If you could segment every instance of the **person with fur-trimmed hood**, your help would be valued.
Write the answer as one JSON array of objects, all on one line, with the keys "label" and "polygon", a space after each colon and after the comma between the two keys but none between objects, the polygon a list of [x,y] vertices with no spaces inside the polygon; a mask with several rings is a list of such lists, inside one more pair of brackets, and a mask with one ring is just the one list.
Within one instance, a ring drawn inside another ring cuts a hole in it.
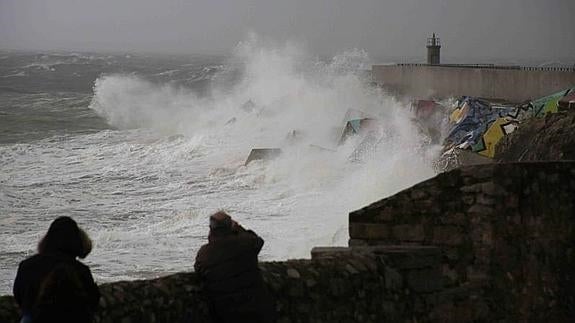
[{"label": "person with fur-trimmed hood", "polygon": [[84,258],[92,251],[92,242],[88,236],[71,217],[61,216],[52,222],[46,234],[38,244],[38,253],[24,260],[19,265],[13,288],[13,293],[22,313],[22,323],[35,322],[91,322],[100,298],[100,292],[92,277],[89,267],[80,262],[75,258]]},{"label": "person with fur-trimmed hood", "polygon": [[275,305],[265,287],[258,265],[258,255],[264,243],[263,239],[251,230],[246,230],[222,210],[210,216],[210,230],[207,243],[201,247],[197,254],[194,267],[203,284],[203,289],[210,306],[210,313],[214,322],[275,322]]}]

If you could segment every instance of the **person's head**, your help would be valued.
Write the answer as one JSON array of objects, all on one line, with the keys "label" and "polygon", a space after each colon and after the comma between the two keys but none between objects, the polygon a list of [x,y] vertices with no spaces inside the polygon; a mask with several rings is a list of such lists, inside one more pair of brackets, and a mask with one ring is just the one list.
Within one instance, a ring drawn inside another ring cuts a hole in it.
[{"label": "person's head", "polygon": [[64,253],[74,257],[84,258],[92,251],[92,241],[88,236],[77,224],[71,217],[63,216],[54,220],[51,224],[45,236],[41,240],[38,246],[38,252],[41,254],[56,252]]},{"label": "person's head", "polygon": [[223,233],[230,232],[232,228],[232,220],[230,216],[226,213],[223,211],[218,211],[210,216],[210,221],[209,225],[210,227],[210,231],[222,232]]},{"label": "person's head", "polygon": [[208,237],[208,241],[213,241],[219,237],[227,236],[232,233],[233,221],[230,216],[223,211],[218,211],[210,216],[210,223],[209,221],[210,231]]}]

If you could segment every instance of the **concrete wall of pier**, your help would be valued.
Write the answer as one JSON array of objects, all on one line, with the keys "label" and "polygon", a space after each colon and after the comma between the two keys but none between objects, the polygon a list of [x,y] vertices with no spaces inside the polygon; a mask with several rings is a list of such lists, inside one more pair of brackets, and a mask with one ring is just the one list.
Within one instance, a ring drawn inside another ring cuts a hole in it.
[{"label": "concrete wall of pier", "polygon": [[500,68],[483,66],[473,67],[450,66],[446,65],[438,66],[419,64],[402,64],[398,65],[372,65],[372,75],[373,81],[396,94],[420,98],[437,98],[456,97],[465,95],[488,98],[506,99],[513,102],[522,102],[551,94],[561,90],[575,86],[575,69],[571,68]]}]

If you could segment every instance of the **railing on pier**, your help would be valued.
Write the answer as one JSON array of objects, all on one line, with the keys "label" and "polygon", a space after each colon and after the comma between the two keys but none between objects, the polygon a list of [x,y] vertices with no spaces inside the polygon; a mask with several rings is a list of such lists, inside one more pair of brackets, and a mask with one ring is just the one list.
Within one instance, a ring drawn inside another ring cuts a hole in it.
[{"label": "railing on pier", "polygon": [[402,63],[396,65],[399,66],[415,67],[424,66],[445,67],[468,68],[493,69],[513,70],[536,71],[544,71],[567,72],[575,72],[575,66],[571,67],[530,67],[514,65],[505,66],[507,65],[483,64],[446,64],[434,65],[419,63]]}]

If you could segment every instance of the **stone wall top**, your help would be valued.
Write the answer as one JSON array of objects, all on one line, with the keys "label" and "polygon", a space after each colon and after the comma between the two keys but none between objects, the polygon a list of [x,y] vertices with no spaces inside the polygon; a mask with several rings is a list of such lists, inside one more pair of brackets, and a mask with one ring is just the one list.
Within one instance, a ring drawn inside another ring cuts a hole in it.
[{"label": "stone wall top", "polygon": [[[435,248],[394,248],[375,247],[376,253],[370,253],[369,248],[362,247],[351,250],[322,248],[316,249],[315,256],[312,260],[292,260],[281,262],[264,262],[259,265],[268,289],[275,299],[280,322],[412,322],[438,321],[439,315],[432,310],[436,305],[436,294],[442,290],[439,267],[439,251]],[[100,285],[102,296],[95,322],[180,322],[185,319],[191,322],[209,322],[207,305],[201,294],[200,284],[195,273],[181,273],[150,280],[126,281]],[[18,310],[12,297],[2,297],[0,301],[0,322],[18,322]],[[418,256],[410,257],[410,253],[427,256],[427,261],[417,261]]]}]

